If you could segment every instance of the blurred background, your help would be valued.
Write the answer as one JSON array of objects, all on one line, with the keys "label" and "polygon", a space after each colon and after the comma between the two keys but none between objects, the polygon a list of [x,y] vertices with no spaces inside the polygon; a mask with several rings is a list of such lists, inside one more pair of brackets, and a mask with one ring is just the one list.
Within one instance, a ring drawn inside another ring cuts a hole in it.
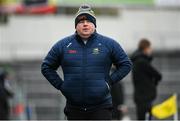
[{"label": "blurred background", "polygon": [[[75,15],[81,3],[87,3],[91,5],[96,13],[97,21],[97,31],[102,34],[112,37],[118,41],[129,55],[137,48],[137,44],[141,38],[147,38],[152,42],[155,58],[153,65],[163,74],[163,79],[158,88],[158,95],[155,104],[160,103],[174,93],[177,93],[180,97],[180,17],[180,0],[0,0],[0,66],[6,69],[10,74],[10,81],[11,89],[14,94],[13,98],[9,99],[10,105],[10,119],[32,119],[37,120],[44,119],[52,119],[56,120],[65,118],[63,111],[65,100],[61,93],[50,85],[48,81],[44,78],[40,72],[40,68],[42,60],[55,42],[75,32],[74,25],[74,19]],[[129,74],[123,81],[125,91],[125,103],[128,107],[128,114],[131,119],[135,119],[135,107],[133,101],[133,88],[131,78],[131,74]],[[180,107],[180,98],[178,98],[178,103]],[[59,74],[62,75],[61,70],[58,70]]]}]

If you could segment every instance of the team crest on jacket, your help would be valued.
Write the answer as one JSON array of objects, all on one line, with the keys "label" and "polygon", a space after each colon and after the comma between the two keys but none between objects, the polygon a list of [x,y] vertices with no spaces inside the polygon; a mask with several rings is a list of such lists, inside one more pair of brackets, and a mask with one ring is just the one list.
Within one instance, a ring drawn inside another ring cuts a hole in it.
[{"label": "team crest on jacket", "polygon": [[92,52],[92,54],[99,54],[99,48],[94,48]]}]

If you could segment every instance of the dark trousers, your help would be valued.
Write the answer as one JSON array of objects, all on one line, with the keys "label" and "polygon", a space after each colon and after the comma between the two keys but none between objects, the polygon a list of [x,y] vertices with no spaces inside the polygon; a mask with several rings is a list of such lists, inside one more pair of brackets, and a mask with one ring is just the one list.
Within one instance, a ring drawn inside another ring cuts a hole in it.
[{"label": "dark trousers", "polygon": [[88,111],[76,109],[69,109],[65,108],[64,111],[65,115],[67,116],[67,120],[111,120],[112,118],[112,108],[100,108],[92,111]]},{"label": "dark trousers", "polygon": [[[0,120],[8,120],[9,116],[9,106],[8,101],[4,96],[3,98],[0,94],[1,98],[0,96]],[[1,90],[0,89],[0,91],[1,91]]]},{"label": "dark trousers", "polygon": [[141,104],[136,104],[136,109],[137,119],[140,120],[145,120],[146,119],[146,115],[148,112],[149,116],[148,119],[151,120],[151,113],[152,103],[139,103]]},{"label": "dark trousers", "polygon": [[112,115],[112,119],[115,120],[121,120],[123,116],[122,111],[121,111],[116,108],[119,106],[114,105],[113,108]]},{"label": "dark trousers", "polygon": [[[9,109],[7,105],[2,105],[5,103],[1,104],[0,103],[0,120],[8,120],[9,116]],[[0,102],[1,103],[1,100]]]}]

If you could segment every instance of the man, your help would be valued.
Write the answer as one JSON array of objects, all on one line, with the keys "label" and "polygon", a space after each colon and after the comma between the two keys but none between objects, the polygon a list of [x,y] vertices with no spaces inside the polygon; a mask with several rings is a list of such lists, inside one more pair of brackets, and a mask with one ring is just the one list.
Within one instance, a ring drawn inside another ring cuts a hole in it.
[{"label": "man", "polygon": [[6,87],[6,82],[5,82],[8,76],[8,74],[4,69],[0,68],[0,120],[8,120],[9,118],[9,106],[8,99],[13,96],[13,93],[9,91]]},{"label": "man", "polygon": [[[112,117],[112,101],[110,93],[110,86],[116,83],[127,75],[131,69],[131,62],[119,44],[115,41],[96,32],[96,18],[93,11],[89,5],[82,5],[76,15],[75,20],[75,26],[76,32],[72,35],[65,38],[59,41],[54,45],[45,58],[42,64],[42,73],[51,84],[56,88],[61,91],[66,98],[67,99],[66,106],[64,111],[66,115],[68,120],[89,120],[102,119],[110,120]],[[61,66],[64,74],[64,82],[62,79],[56,72],[56,71],[59,66]],[[116,66],[117,70],[109,76],[109,73],[112,63]]]},{"label": "man", "polygon": [[[156,97],[156,89],[158,84],[161,79],[161,74],[151,65],[152,57],[152,50],[150,41],[146,39],[142,39],[139,43],[138,48],[139,49],[135,51],[132,56],[131,59],[133,63],[132,76],[134,87],[134,100],[136,105],[137,111],[137,116],[138,120],[145,120],[146,116],[146,114],[150,114],[151,106],[153,101]],[[151,116],[148,117],[151,118]]]}]

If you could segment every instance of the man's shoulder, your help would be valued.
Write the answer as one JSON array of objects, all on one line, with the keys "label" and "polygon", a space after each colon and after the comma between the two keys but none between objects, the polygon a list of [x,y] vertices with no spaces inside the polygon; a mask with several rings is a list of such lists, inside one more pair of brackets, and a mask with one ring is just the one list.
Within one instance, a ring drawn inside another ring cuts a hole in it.
[{"label": "man's shoulder", "polygon": [[150,65],[150,62],[146,59],[142,57],[140,57],[136,59],[136,63],[142,65]]},{"label": "man's shoulder", "polygon": [[58,40],[55,45],[59,45],[64,46],[73,41],[73,40],[75,36],[73,33],[72,35],[70,35]]},{"label": "man's shoulder", "polygon": [[111,43],[115,41],[114,39],[104,35],[100,34],[98,34],[100,38],[100,41],[101,39],[104,43],[108,43],[106,42]]},{"label": "man's shoulder", "polygon": [[119,43],[114,39],[110,37],[104,35],[98,34],[99,36],[99,41],[108,47],[112,47],[118,45]]},{"label": "man's shoulder", "polygon": [[75,36],[74,34],[67,36],[59,40],[57,43],[67,43],[73,40]]}]

